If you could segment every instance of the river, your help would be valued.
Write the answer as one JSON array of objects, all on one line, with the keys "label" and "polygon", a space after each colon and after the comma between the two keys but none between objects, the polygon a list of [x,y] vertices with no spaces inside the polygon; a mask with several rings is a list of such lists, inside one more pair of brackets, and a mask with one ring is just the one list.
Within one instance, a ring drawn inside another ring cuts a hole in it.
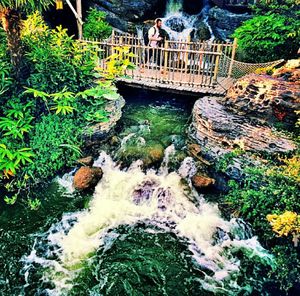
[{"label": "river", "polygon": [[114,136],[114,141],[100,148],[94,165],[103,168],[103,177],[92,195],[77,193],[72,187],[72,178],[75,168],[41,187],[35,194],[42,202],[41,209],[32,212],[20,203],[12,207],[1,205],[0,220],[0,257],[0,295],[140,295],[190,296],[195,295],[250,295],[260,282],[259,271],[270,268],[273,259],[260,245],[248,226],[243,221],[235,219],[226,220],[219,211],[217,204],[208,202],[205,195],[199,194],[191,184],[191,177],[197,169],[194,160],[186,154],[187,129],[194,99],[192,98],[141,90],[123,89],[121,93],[127,101],[123,116]]}]

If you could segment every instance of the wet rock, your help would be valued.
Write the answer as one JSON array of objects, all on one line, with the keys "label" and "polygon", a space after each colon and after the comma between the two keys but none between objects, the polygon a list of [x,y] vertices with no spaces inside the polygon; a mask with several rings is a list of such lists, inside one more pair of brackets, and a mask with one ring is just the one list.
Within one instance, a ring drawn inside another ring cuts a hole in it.
[{"label": "wet rock", "polygon": [[163,160],[164,154],[164,149],[162,145],[157,144],[148,148],[146,152],[146,156],[144,160],[143,161],[145,166],[148,167],[149,167],[156,164],[161,162]]},{"label": "wet rock", "polygon": [[102,169],[98,167],[90,167],[84,166],[79,169],[76,173],[74,177],[74,185],[75,189],[82,191],[84,190],[93,189],[101,179],[103,174]]},{"label": "wet rock", "polygon": [[[261,152],[266,154],[273,155],[288,153],[295,150],[296,146],[294,142],[290,140],[285,136],[273,131],[270,127],[255,124],[249,117],[236,114],[229,111],[218,101],[220,99],[213,97],[208,97],[197,100],[193,109],[193,119],[189,129],[189,133],[192,139],[200,146],[203,157],[211,163],[220,166],[220,170],[230,178],[240,180],[244,178],[244,167],[249,166],[260,165],[260,162],[247,154],[247,152]],[[237,148],[246,152],[241,155],[233,153]]]},{"label": "wet rock", "polygon": [[138,205],[146,201],[149,201],[152,197],[154,191],[158,184],[153,180],[145,180],[139,187],[134,190],[133,195],[133,200],[136,205]]},{"label": "wet rock", "polygon": [[162,17],[166,6],[166,0],[125,0],[121,1],[117,0],[88,0],[86,6],[89,7],[95,7],[100,10],[105,12],[107,15],[107,21],[114,27],[123,31],[128,31],[131,22],[140,22],[150,18]]},{"label": "wet rock", "polygon": [[194,39],[197,40],[206,40],[210,39],[211,35],[208,27],[204,22],[200,22],[196,27],[197,29],[195,33]]},{"label": "wet rock", "polygon": [[110,140],[110,144],[113,146],[115,146],[119,144],[120,144],[120,140],[117,136],[113,136]]},{"label": "wet rock", "polygon": [[198,175],[193,176],[191,180],[192,180],[192,183],[195,188],[200,189],[206,188],[211,186],[215,184],[215,180],[212,178],[207,177],[202,175],[196,174]]},{"label": "wet rock", "polygon": [[251,15],[247,13],[242,14],[238,14],[227,11],[229,10],[218,8],[219,7],[214,7],[209,10],[209,17],[208,21],[212,28],[213,32],[217,39],[225,40],[229,38],[234,33],[235,29],[239,27],[242,23],[243,22],[251,18]]},{"label": "wet rock", "polygon": [[169,27],[171,29],[176,32],[182,32],[185,28],[185,23],[183,19],[179,17],[174,16],[174,17],[169,18],[165,23],[165,25]]},{"label": "wet rock", "polygon": [[125,105],[125,101],[123,97],[119,96],[119,98],[115,100],[112,100],[107,103],[105,107],[105,111],[109,114],[109,118],[108,122],[102,122],[95,124],[91,126],[87,126],[83,134],[83,139],[85,143],[86,141],[86,146],[91,146],[94,142],[98,142],[103,140],[106,139],[111,136],[117,123],[121,117],[122,115],[122,109]]},{"label": "wet rock", "polygon": [[188,148],[188,152],[193,156],[198,156],[200,154],[201,150],[201,149],[200,145],[193,143],[194,144],[189,144],[187,148]]},{"label": "wet rock", "polygon": [[[227,109],[239,115],[246,115],[253,118],[260,119],[264,122],[278,120],[293,124],[296,120],[296,116],[295,111],[300,109],[300,84],[286,81],[274,77],[263,75],[251,74],[241,78],[228,90],[227,95],[223,102]],[[282,72],[277,72],[279,76]]]},{"label": "wet rock", "polygon": [[78,163],[85,166],[89,166],[91,167],[93,165],[94,161],[92,156],[87,156],[89,157],[82,158],[77,160]]},{"label": "wet rock", "polygon": [[284,66],[279,68],[280,69],[275,70],[272,76],[276,78],[280,78],[288,82],[292,82],[298,85],[300,84],[300,59],[295,59],[293,60],[289,60]]}]

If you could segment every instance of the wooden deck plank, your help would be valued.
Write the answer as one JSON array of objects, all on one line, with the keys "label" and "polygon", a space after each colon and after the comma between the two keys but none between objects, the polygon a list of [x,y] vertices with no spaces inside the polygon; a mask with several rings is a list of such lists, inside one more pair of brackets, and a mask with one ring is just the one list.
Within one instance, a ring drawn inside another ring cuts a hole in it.
[{"label": "wooden deck plank", "polygon": [[[217,84],[213,85],[201,85],[202,77],[201,75],[197,75],[194,79],[194,82],[184,81],[184,75],[181,81],[180,78],[181,73],[174,73],[174,79],[170,80],[167,75],[161,75],[160,70],[150,69],[144,69],[141,73],[139,69],[135,69],[131,77],[123,77],[117,78],[117,81],[132,86],[139,86],[145,88],[165,90],[183,93],[204,94],[223,95],[230,86],[234,83],[234,79],[230,78],[219,77]],[[153,75],[152,77],[157,77],[156,80],[149,75]],[[186,76],[187,81],[189,76]]]}]

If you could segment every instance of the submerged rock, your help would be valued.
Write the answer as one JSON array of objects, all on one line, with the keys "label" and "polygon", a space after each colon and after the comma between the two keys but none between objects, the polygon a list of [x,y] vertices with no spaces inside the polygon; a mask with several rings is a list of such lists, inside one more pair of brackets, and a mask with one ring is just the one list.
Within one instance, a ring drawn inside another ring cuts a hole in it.
[{"label": "submerged rock", "polygon": [[163,160],[164,154],[164,148],[162,145],[158,144],[156,145],[155,145],[148,147],[146,151],[146,155],[144,159],[143,160],[144,165],[147,167],[149,167],[159,163]]},{"label": "submerged rock", "polygon": [[91,189],[93,189],[101,179],[103,174],[102,169],[98,167],[90,167],[84,166],[79,169],[76,173],[74,177],[74,188],[80,191]]}]

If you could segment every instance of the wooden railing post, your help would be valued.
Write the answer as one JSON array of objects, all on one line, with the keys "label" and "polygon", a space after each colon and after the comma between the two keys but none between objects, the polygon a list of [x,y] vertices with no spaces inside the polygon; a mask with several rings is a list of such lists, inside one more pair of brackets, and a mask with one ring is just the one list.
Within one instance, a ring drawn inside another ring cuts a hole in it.
[{"label": "wooden railing post", "polygon": [[237,46],[237,38],[234,38],[233,46],[232,48],[231,61],[229,67],[228,73],[228,77],[231,77],[232,73],[232,70],[235,57]]},{"label": "wooden railing post", "polygon": [[164,76],[163,74],[164,80],[165,80],[167,76],[168,64],[168,46],[169,48],[168,40],[165,41],[164,52],[165,50],[164,55]]},{"label": "wooden railing post", "polygon": [[114,50],[115,38],[115,32],[116,31],[112,30],[112,36],[111,34],[112,38],[111,43],[112,44],[111,47],[112,45],[111,50],[111,54],[114,54]]},{"label": "wooden railing post", "polygon": [[219,68],[220,55],[222,54],[222,44],[218,44],[217,48],[217,52],[218,54],[216,58],[215,63],[214,74],[213,83],[217,83],[218,74]]}]

